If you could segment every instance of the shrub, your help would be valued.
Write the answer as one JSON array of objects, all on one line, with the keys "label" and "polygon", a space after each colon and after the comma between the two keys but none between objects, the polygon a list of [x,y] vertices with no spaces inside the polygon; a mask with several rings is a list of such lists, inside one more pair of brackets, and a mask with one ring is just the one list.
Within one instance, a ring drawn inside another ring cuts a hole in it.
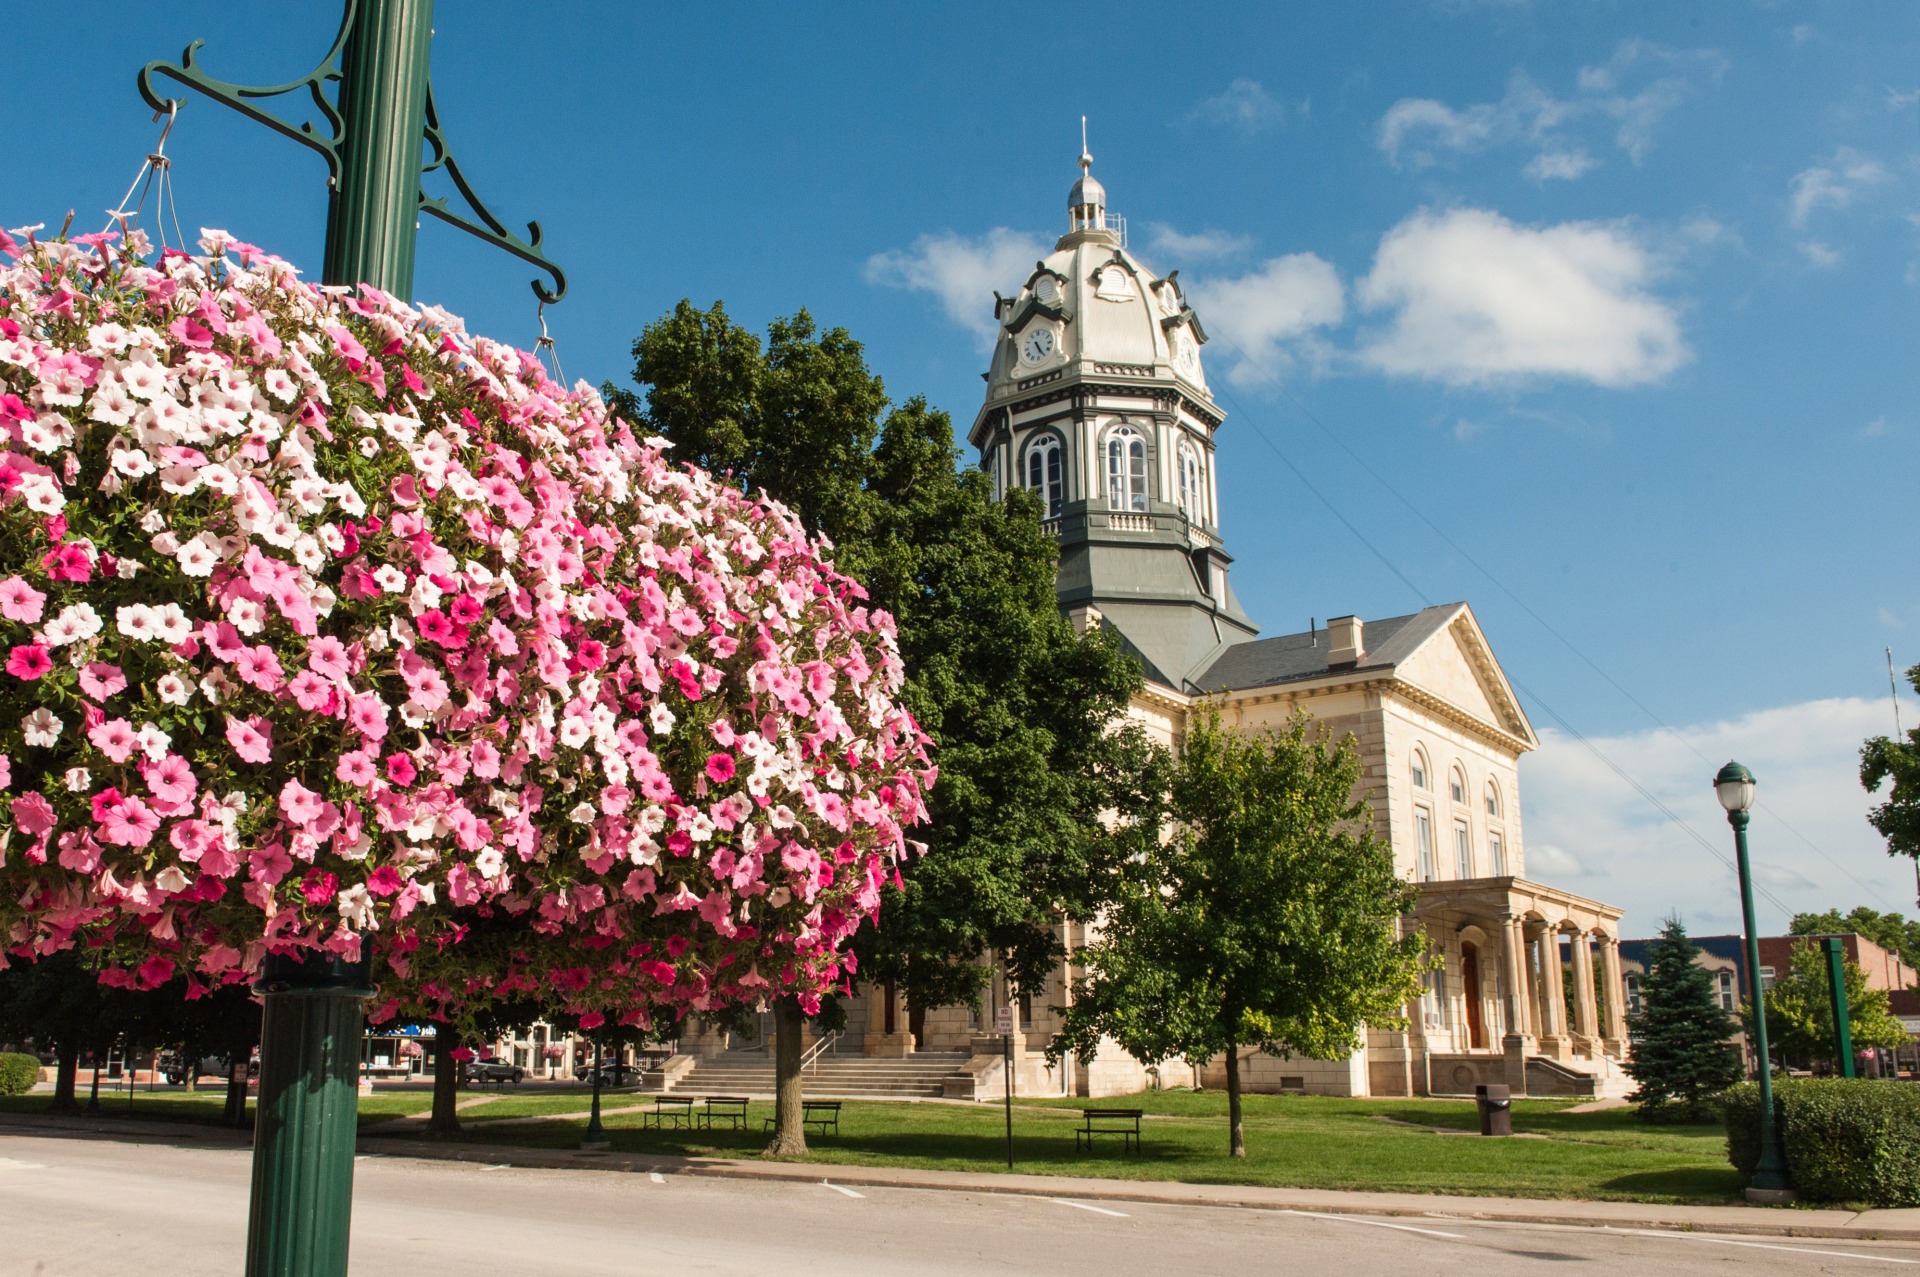
[{"label": "shrub", "polygon": [[[1889,1082],[1862,1080],[1805,1080],[1775,1085],[1775,1104],[1790,1181],[1803,1197],[1813,1200],[1864,1201],[1878,1207],[1920,1206],[1920,1089]],[[1758,1161],[1758,1086],[1747,1082],[1729,1090],[1724,1098],[1729,1161],[1749,1180]]]},{"label": "shrub", "polygon": [[41,1062],[32,1055],[16,1053],[0,1053],[0,1096],[12,1096],[25,1094],[39,1081]]}]

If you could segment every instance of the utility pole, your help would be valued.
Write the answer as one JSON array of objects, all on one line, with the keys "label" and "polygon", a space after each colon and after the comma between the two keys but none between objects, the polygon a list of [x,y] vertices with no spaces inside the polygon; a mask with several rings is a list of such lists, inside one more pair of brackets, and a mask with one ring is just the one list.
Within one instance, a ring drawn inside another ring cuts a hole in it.
[{"label": "utility pole", "polygon": [[[329,201],[322,281],[329,285],[370,285],[402,300],[411,301],[418,218],[429,213],[532,263],[552,277],[553,287],[533,281],[541,301],[558,301],[566,289],[564,273],[541,253],[539,226],[530,223],[528,240],[517,239],[475,198],[440,132],[428,81],[434,0],[346,0],[340,31],[320,66],[299,80],[271,88],[242,86],[207,77],[196,65],[197,40],[175,65],[157,61],[142,68],[137,83],[143,99],[158,111],[176,110],[180,102],[156,94],[154,80],[165,76],[318,151],[329,163]],[[297,953],[267,956],[255,989],[263,998],[261,1062],[246,1265],[247,1277],[346,1277],[364,1004],[372,995],[368,962]],[[304,91],[332,132],[288,121],[259,105],[266,99]],[[422,171],[444,170],[468,206],[465,213],[422,195]]]}]

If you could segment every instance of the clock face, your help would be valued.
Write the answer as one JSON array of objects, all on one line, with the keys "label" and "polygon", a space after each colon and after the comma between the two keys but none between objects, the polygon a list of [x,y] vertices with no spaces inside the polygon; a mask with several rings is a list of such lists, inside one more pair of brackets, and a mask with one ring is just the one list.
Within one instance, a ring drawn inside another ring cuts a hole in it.
[{"label": "clock face", "polygon": [[1181,368],[1190,374],[1198,368],[1197,346],[1188,334],[1181,332],[1178,336],[1176,357]]},{"label": "clock face", "polygon": [[1021,346],[1022,358],[1029,363],[1039,363],[1053,353],[1055,346],[1055,338],[1053,332],[1045,327],[1031,331],[1024,339]]}]

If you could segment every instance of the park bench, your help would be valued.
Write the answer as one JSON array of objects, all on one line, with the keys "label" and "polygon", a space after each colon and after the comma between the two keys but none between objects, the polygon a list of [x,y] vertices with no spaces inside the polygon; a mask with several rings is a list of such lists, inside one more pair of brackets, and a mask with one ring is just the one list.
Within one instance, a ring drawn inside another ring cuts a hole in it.
[{"label": "park bench", "polygon": [[1091,1152],[1094,1137],[1102,1135],[1117,1135],[1122,1137],[1124,1149],[1131,1152],[1139,1151],[1140,1125],[1144,1110],[1138,1109],[1107,1108],[1083,1108],[1083,1125],[1075,1131],[1076,1152],[1084,1145]]},{"label": "park bench", "polygon": [[[838,1125],[842,1102],[837,1100],[803,1100],[803,1128],[817,1127],[820,1135],[839,1134]],[[772,1131],[776,1125],[777,1118],[769,1117],[764,1120],[762,1129]]]},{"label": "park bench", "polygon": [[661,1095],[656,1097],[653,1109],[642,1112],[641,1120],[643,1129],[647,1127],[663,1128],[669,1125],[677,1127],[692,1127],[694,1097]]},{"label": "park bench", "polygon": [[749,1102],[748,1097],[726,1096],[707,1097],[705,1110],[700,1116],[700,1126],[711,1130],[717,1121],[724,1122],[732,1129],[747,1130],[747,1110]]}]

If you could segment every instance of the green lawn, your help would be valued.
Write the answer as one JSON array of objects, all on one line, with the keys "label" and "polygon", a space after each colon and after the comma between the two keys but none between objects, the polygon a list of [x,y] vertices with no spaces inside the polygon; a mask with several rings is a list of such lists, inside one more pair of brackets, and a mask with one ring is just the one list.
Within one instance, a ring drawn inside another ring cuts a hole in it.
[{"label": "green lawn", "polygon": [[[1478,1123],[1472,1102],[1249,1095],[1245,1104],[1249,1157],[1238,1163],[1226,1157],[1225,1096],[1218,1092],[1169,1091],[1103,1101],[1147,1109],[1142,1152],[1129,1156],[1111,1139],[1094,1154],[1075,1151],[1078,1100],[1022,1100],[1013,1113],[1016,1170],[1035,1173],[1210,1183],[1721,1204],[1738,1200],[1738,1179],[1726,1161],[1720,1126],[1646,1126],[1628,1109],[1572,1114],[1562,1102],[1522,1100],[1513,1107],[1515,1132],[1544,1138],[1486,1140],[1426,1128],[1473,1131]],[[811,1162],[981,1171],[1005,1169],[1004,1115],[998,1106],[847,1101],[839,1137],[812,1137]],[[756,1156],[767,1143],[761,1121],[772,1113],[771,1101],[754,1101],[747,1131],[642,1130],[640,1113],[618,1111],[652,1104],[651,1096],[612,1092],[603,1096],[604,1122],[619,1152],[693,1156]],[[523,1120],[584,1111],[588,1094],[507,1093],[462,1113],[465,1140],[557,1149],[577,1146],[585,1119]],[[177,1092],[135,1093],[133,1116],[216,1123],[222,1103],[217,1089],[192,1096]],[[415,1092],[361,1098],[362,1124],[426,1112],[430,1094]],[[45,1111],[48,1095],[0,1100],[0,1111]],[[127,1113],[126,1095],[102,1094],[105,1114]],[[462,1091],[463,1100],[494,1092]]]}]

